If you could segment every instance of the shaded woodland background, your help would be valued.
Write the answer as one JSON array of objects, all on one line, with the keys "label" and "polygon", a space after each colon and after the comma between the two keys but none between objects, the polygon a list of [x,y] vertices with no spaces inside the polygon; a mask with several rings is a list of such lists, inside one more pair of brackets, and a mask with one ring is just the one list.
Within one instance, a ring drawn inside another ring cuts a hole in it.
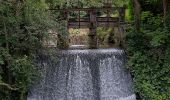
[{"label": "shaded woodland background", "polygon": [[[54,8],[69,8],[78,6],[78,2],[73,0],[68,3],[64,0],[0,0],[0,100],[25,100],[30,87],[34,81],[41,79],[41,73],[36,66],[36,55],[38,52],[43,50],[43,53],[52,54],[44,44],[46,40],[47,41],[51,39],[49,34],[49,30],[55,30],[61,37],[66,38],[68,33],[66,30],[66,22],[60,20],[61,17],[58,11],[51,11],[47,9]],[[127,47],[125,49],[128,55],[128,67],[131,71],[134,81],[134,88],[139,100],[170,100],[170,33],[170,0],[112,0],[114,6],[127,6],[127,16],[126,14],[127,21],[131,23],[131,26],[128,30],[126,40]],[[102,0],[81,0],[79,3],[85,7],[102,6]],[[101,31],[100,37],[104,36]],[[61,44],[61,46],[65,46],[67,44]]]}]

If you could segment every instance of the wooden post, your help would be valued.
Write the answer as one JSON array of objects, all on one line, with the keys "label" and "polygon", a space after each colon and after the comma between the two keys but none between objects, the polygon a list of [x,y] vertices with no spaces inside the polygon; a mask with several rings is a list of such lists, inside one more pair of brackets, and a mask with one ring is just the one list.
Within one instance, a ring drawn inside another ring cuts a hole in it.
[{"label": "wooden post", "polygon": [[88,40],[89,44],[89,48],[92,49],[98,48],[96,47],[98,46],[97,39],[97,15],[95,10],[91,10],[90,13],[90,26],[89,31],[90,29],[89,36],[89,42]]},{"label": "wooden post", "polygon": [[121,22],[125,22],[125,7],[121,7],[119,10],[119,21]]}]

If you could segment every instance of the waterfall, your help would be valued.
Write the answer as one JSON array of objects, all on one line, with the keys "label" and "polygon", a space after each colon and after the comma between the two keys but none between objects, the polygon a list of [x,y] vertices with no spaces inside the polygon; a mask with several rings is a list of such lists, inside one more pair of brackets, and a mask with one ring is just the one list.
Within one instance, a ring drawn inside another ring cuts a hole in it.
[{"label": "waterfall", "polygon": [[54,63],[54,62],[47,57],[44,58],[39,60],[39,66],[44,70],[43,77],[43,78],[32,87],[28,96],[28,100],[136,100],[135,93],[134,95],[132,80],[129,72],[126,68],[125,66],[126,62],[126,58],[125,54],[123,50],[115,49],[95,49],[93,50],[87,49],[83,50],[63,50],[55,54],[59,55],[58,60],[59,61]]}]

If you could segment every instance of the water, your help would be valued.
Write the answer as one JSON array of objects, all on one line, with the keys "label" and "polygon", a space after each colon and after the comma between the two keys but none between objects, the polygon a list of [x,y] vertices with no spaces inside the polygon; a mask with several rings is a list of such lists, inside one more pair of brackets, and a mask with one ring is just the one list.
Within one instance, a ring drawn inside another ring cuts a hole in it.
[{"label": "water", "polygon": [[41,58],[39,62],[40,67],[44,70],[43,77],[41,81],[36,83],[31,90],[28,97],[28,100],[136,100],[136,98],[133,91],[132,80],[129,72],[125,67],[126,60],[124,51],[123,50],[113,49],[101,49],[91,50],[85,49],[87,50],[65,50],[61,51],[55,55],[60,55],[59,58],[59,62],[55,63],[47,57]]}]

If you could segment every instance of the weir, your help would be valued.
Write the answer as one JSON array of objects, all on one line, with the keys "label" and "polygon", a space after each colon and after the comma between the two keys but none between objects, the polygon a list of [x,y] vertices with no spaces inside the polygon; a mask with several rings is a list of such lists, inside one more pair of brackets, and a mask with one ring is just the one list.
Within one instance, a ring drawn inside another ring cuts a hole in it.
[{"label": "weir", "polygon": [[39,67],[44,70],[43,77],[43,78],[32,87],[28,96],[28,100],[136,100],[136,98],[133,90],[133,86],[132,79],[130,73],[126,67],[126,56],[123,50],[117,49],[112,49],[95,49],[89,50],[91,49],[75,50],[62,50],[56,53],[56,55],[60,55],[58,57],[58,62],[53,62],[50,58],[46,57],[40,57],[38,61]]}]

